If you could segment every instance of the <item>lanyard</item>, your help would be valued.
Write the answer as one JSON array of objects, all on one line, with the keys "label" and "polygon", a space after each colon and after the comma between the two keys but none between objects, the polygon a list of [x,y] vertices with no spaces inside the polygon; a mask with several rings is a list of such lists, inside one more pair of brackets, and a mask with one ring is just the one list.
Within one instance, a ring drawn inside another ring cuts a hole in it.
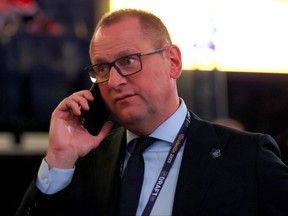
[{"label": "lanyard", "polygon": [[169,152],[166,159],[158,178],[154,186],[152,191],[142,215],[150,215],[150,214],[155,203],[167,177],[172,166],[179,151],[183,145],[186,138],[187,130],[189,125],[191,121],[190,113],[188,111],[185,120],[182,125],[174,141],[174,143]]}]

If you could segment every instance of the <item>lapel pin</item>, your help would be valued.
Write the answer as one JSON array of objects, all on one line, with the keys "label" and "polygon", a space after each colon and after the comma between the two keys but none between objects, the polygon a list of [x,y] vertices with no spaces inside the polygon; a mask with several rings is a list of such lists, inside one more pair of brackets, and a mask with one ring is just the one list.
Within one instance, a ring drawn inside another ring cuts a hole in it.
[{"label": "lapel pin", "polygon": [[217,158],[221,156],[221,150],[216,148],[212,148],[209,154],[210,154],[212,158]]}]

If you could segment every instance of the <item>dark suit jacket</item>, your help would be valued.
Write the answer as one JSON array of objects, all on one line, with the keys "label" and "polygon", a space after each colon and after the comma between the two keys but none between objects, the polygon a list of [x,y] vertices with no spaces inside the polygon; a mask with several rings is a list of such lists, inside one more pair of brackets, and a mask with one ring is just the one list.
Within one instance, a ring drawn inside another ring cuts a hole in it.
[{"label": "dark suit jacket", "polygon": [[[274,140],[268,135],[244,132],[238,131],[203,121],[192,113],[192,121],[189,129],[181,166],[174,200],[173,215],[214,216],[288,216],[288,169],[280,159],[280,153]],[[53,195],[43,195],[35,186],[35,178],[32,182],[25,195],[16,215],[49,215],[70,215],[74,216],[117,215],[117,199],[119,184],[119,172],[125,149],[125,130],[117,127],[103,142],[100,146],[78,161],[72,183],[65,190]],[[220,150],[221,155],[211,156],[211,149]]]}]

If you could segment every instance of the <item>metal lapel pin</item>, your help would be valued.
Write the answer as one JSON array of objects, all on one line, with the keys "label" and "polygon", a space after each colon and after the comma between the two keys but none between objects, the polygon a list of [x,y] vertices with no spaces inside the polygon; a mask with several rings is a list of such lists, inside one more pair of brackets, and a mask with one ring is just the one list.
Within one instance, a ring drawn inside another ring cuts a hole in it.
[{"label": "metal lapel pin", "polygon": [[217,158],[221,156],[221,150],[216,148],[212,148],[209,154],[210,154],[212,158]]}]

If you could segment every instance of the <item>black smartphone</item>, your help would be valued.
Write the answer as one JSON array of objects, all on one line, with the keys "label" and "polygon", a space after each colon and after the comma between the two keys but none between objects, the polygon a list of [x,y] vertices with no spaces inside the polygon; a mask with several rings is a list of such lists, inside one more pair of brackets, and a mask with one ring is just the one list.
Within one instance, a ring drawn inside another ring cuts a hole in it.
[{"label": "black smartphone", "polygon": [[98,84],[93,84],[90,89],[94,97],[94,101],[88,103],[90,108],[89,111],[82,110],[83,118],[83,126],[87,129],[89,133],[93,135],[97,135],[100,131],[103,125],[107,120],[112,119],[106,106],[101,95]]}]

